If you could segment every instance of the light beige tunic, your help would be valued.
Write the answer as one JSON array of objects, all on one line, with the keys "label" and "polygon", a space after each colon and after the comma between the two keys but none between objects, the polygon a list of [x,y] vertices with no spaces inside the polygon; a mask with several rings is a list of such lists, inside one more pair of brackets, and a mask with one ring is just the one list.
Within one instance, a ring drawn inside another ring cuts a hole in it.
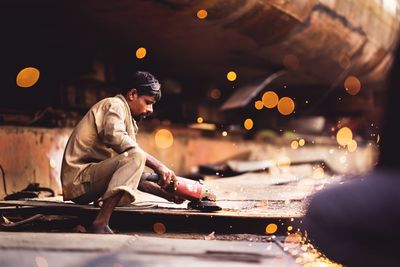
[{"label": "light beige tunic", "polygon": [[95,104],[82,119],[75,128],[69,139],[64,152],[61,173],[64,200],[70,200],[83,195],[92,194],[96,195],[100,194],[104,199],[110,196],[119,190],[126,192],[119,205],[126,204],[134,201],[134,194],[144,168],[145,160],[144,152],[139,147],[136,142],[136,135],[138,131],[138,127],[131,115],[130,110],[125,98],[121,95],[104,99]]}]

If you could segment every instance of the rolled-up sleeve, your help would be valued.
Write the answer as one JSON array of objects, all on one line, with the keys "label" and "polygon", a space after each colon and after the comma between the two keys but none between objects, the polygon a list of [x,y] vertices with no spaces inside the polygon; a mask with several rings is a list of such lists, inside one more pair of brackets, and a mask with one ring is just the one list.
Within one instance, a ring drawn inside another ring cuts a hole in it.
[{"label": "rolled-up sleeve", "polygon": [[101,122],[101,126],[100,137],[106,146],[111,148],[118,153],[121,153],[133,147],[137,146],[136,141],[129,136],[126,128],[125,121],[125,116],[124,107],[118,103],[114,102],[110,102],[102,107],[103,115]]}]

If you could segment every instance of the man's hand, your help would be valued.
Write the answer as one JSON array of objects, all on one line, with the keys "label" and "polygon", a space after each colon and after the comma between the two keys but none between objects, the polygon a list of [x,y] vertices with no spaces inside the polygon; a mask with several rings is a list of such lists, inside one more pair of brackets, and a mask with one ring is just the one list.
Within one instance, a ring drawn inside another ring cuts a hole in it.
[{"label": "man's hand", "polygon": [[152,169],[158,174],[159,174],[161,179],[160,179],[159,183],[162,187],[163,188],[168,188],[172,183],[175,187],[177,183],[177,179],[173,171],[167,167],[162,163],[158,160],[146,152],[146,166]]},{"label": "man's hand", "polygon": [[165,189],[168,188],[171,184],[174,185],[174,189],[176,189],[175,187],[177,183],[177,179],[174,172],[163,164],[160,164],[154,171],[158,174],[159,174],[161,178],[159,182],[160,186],[161,186]]},{"label": "man's hand", "polygon": [[178,196],[173,193],[168,192],[165,190],[159,185],[155,183],[144,180],[139,181],[138,189],[141,191],[155,195],[163,198],[169,201],[178,204],[184,203],[185,199]]}]

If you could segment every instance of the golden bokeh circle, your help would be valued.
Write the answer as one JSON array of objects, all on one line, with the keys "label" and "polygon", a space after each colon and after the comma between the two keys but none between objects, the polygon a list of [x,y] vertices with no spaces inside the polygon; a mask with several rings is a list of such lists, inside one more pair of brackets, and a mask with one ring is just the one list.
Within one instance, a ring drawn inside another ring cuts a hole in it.
[{"label": "golden bokeh circle", "polygon": [[293,112],[295,108],[295,104],[293,100],[289,97],[284,97],[280,99],[278,103],[278,111],[283,115],[289,115]]},{"label": "golden bokeh circle", "polygon": [[25,88],[30,87],[37,83],[38,80],[40,76],[40,71],[37,69],[33,67],[27,67],[23,69],[17,74],[16,80],[16,84],[20,87],[21,87]]},{"label": "golden bokeh circle", "polygon": [[167,148],[171,147],[173,144],[173,134],[167,129],[161,129],[157,131],[155,135],[155,143],[158,148],[166,149]]},{"label": "golden bokeh circle", "polygon": [[264,93],[262,97],[262,102],[265,107],[269,108],[273,108],[278,105],[279,98],[277,94],[275,92],[271,91],[268,91]]},{"label": "golden bokeh circle", "polygon": [[136,56],[138,59],[142,59],[146,56],[147,52],[147,50],[143,47],[141,47],[137,49],[136,52]]},{"label": "golden bokeh circle", "polygon": [[255,104],[255,108],[258,110],[261,110],[264,106],[263,102],[261,100],[257,100],[256,102],[255,100],[254,106]]},{"label": "golden bokeh circle", "polygon": [[305,140],[304,139],[300,139],[299,142],[299,146],[304,146],[305,144]]},{"label": "golden bokeh circle", "polygon": [[237,74],[233,71],[229,71],[227,74],[227,79],[230,81],[235,81],[237,77]]},{"label": "golden bokeh circle", "polygon": [[219,99],[221,96],[221,91],[217,88],[215,88],[211,90],[210,93],[210,97],[215,100]]},{"label": "golden bokeh circle", "polygon": [[293,149],[297,149],[299,146],[299,144],[297,140],[293,140],[291,143],[291,148]]},{"label": "golden bokeh circle", "polygon": [[200,9],[202,10],[198,10],[197,13],[197,17],[200,19],[204,19],[208,16],[208,12],[204,9]]},{"label": "golden bokeh circle", "polygon": [[349,152],[353,152],[357,150],[358,145],[356,141],[354,139],[352,140],[347,144],[347,148]]},{"label": "golden bokeh circle", "polygon": [[248,118],[244,121],[244,127],[246,130],[250,130],[252,129],[254,124],[252,119]]},{"label": "golden bokeh circle", "polygon": [[154,224],[153,227],[153,231],[156,233],[161,235],[166,233],[166,228],[164,224],[159,222],[158,222]]},{"label": "golden bokeh circle", "polygon": [[346,127],[342,127],[337,133],[336,135],[336,139],[339,145],[344,146],[348,145],[353,139],[353,134],[350,128]]},{"label": "golden bokeh circle", "polygon": [[198,117],[197,120],[198,123],[203,123],[204,119],[202,117]]},{"label": "golden bokeh circle", "polygon": [[359,79],[357,77],[353,76],[349,76],[345,79],[344,86],[344,87],[347,93],[351,94],[349,95],[354,95],[358,94],[361,89],[361,83]]},{"label": "golden bokeh circle", "polygon": [[266,234],[273,234],[277,231],[278,227],[275,223],[271,223],[267,225],[265,229]]}]

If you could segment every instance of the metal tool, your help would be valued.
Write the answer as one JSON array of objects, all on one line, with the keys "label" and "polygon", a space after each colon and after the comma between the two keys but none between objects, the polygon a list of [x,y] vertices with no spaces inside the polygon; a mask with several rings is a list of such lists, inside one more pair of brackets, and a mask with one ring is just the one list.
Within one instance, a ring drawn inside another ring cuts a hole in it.
[{"label": "metal tool", "polygon": [[[185,199],[190,201],[188,204],[188,208],[195,209],[208,212],[221,210],[222,208],[216,205],[216,197],[214,193],[200,182],[182,177],[177,176],[176,184],[169,185],[166,189],[167,191]],[[142,173],[141,179],[153,182],[158,183],[161,177],[156,173]]]}]

